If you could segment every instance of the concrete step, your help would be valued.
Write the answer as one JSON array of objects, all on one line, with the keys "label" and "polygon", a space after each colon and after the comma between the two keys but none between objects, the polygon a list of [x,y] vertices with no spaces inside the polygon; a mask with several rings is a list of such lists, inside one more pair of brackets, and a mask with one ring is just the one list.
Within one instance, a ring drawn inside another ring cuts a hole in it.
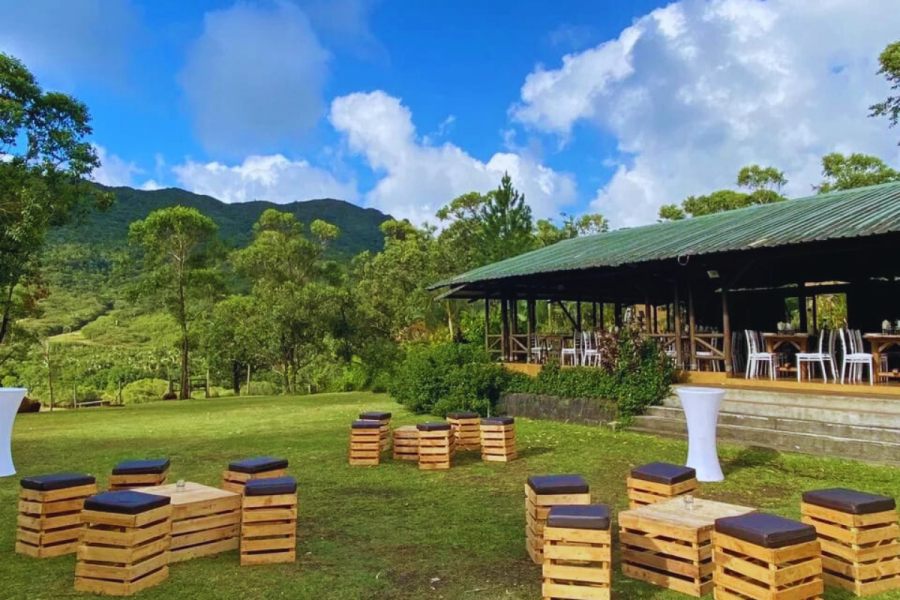
[{"label": "concrete step", "polygon": [[[788,391],[730,388],[725,388],[726,393],[725,397],[726,401],[773,403],[785,406],[822,407],[844,410],[860,410],[872,412],[893,413],[900,414],[900,398],[886,396],[884,397],[863,395],[841,394],[840,385],[835,385],[835,391],[826,395],[814,392],[804,393]],[[672,402],[677,403],[678,399],[676,394],[672,394],[666,403]],[[677,388],[690,386],[673,386]]]},{"label": "concrete step", "polygon": [[[804,398],[794,398],[795,394],[787,393],[751,392],[728,389],[720,411],[733,414],[819,422],[867,427],[883,427],[900,429],[900,401],[875,398],[860,398],[821,396],[808,396]],[[676,395],[664,400],[663,406],[680,409],[682,405]]]},{"label": "concrete step", "polygon": [[[724,425],[807,434],[874,442],[900,443],[900,429],[880,426],[865,426],[815,420],[805,420],[747,414],[739,414],[727,412],[720,412],[718,424]],[[684,421],[684,412],[679,408],[661,406],[648,409],[647,416]]]},{"label": "concrete step", "polygon": [[[832,456],[856,459],[867,461],[900,464],[900,443],[851,439],[833,436],[772,429],[742,425],[725,424],[720,422],[716,432],[720,440],[786,451],[823,456]],[[686,437],[686,422],[682,419],[661,416],[645,415],[636,418],[631,430],[640,432],[679,437]]]}]

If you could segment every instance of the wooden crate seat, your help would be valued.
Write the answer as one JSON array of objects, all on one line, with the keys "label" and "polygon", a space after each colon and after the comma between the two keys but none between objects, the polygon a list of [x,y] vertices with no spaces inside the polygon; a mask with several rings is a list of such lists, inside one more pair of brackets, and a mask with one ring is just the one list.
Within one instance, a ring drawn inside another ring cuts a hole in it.
[{"label": "wooden crate seat", "polygon": [[85,499],[98,491],[95,477],[88,475],[69,473],[59,473],[22,478],[20,482],[15,552],[36,558],[48,558],[76,552],[82,527],[81,513]]},{"label": "wooden crate seat", "polygon": [[158,486],[165,483],[170,467],[170,461],[166,458],[154,459],[130,460],[121,462],[114,467],[109,482],[109,487],[111,491]]},{"label": "wooden crate seat", "polygon": [[377,421],[368,421],[358,420],[351,423],[351,430],[349,456],[349,464],[353,466],[375,466],[379,464],[382,449],[381,436],[381,424]]},{"label": "wooden crate seat", "polygon": [[630,508],[635,508],[664,501],[677,496],[694,493],[698,487],[695,470],[691,468],[662,462],[655,462],[632,469],[627,480],[627,485]]},{"label": "wooden crate seat", "polygon": [[823,576],[826,585],[847,590],[858,596],[867,596],[900,589],[900,547],[896,505],[894,498],[841,488],[804,492],[801,508],[803,522],[815,527],[822,548]]},{"label": "wooden crate seat", "polygon": [[380,427],[380,440],[381,446],[380,448],[382,451],[390,449],[391,439],[391,424],[392,413],[388,412],[369,411],[360,413],[358,417],[359,421],[374,421],[379,423]]},{"label": "wooden crate seat", "polygon": [[820,599],[824,589],[820,548],[815,529],[806,524],[769,514],[755,512],[749,514],[716,520],[713,540],[715,572],[714,578],[716,600],[805,600]]},{"label": "wooden crate seat", "polygon": [[393,430],[393,460],[414,461],[418,461],[419,435],[418,430],[415,425],[399,427]]},{"label": "wooden crate seat", "polygon": [[550,509],[544,532],[543,562],[542,571],[543,576],[542,595],[545,600],[565,600],[569,599],[606,600],[610,599],[612,554],[610,528],[610,511],[607,506],[598,504],[583,506],[556,506]]},{"label": "wooden crate seat", "polygon": [[297,499],[297,485],[293,477],[281,477],[250,480],[245,487],[242,508],[242,519],[240,544],[241,566],[251,565],[294,562],[296,557]]},{"label": "wooden crate seat", "polygon": [[172,510],[170,498],[134,491],[127,490],[107,492],[85,500],[82,516],[85,526],[77,555],[75,575],[75,590],[108,595],[129,596],[160,583],[168,577]]},{"label": "wooden crate seat", "polygon": [[473,412],[453,412],[446,415],[446,420],[451,426],[455,438],[456,448],[459,450],[480,450],[481,444],[480,418],[478,414]]},{"label": "wooden crate seat", "polygon": [[282,477],[286,475],[289,463],[287,459],[264,456],[262,457],[255,457],[229,463],[227,470],[223,472],[221,489],[235,493],[242,494],[247,481],[264,478]]},{"label": "wooden crate seat", "polygon": [[494,462],[508,462],[517,458],[515,421],[513,417],[492,417],[483,419],[480,423],[480,442],[483,461]]},{"label": "wooden crate seat", "polygon": [[453,434],[450,424],[445,422],[429,422],[416,425],[418,433],[418,465],[420,470],[445,470],[450,469],[455,446]]},{"label": "wooden crate seat", "polygon": [[566,474],[566,475],[530,476],[525,485],[526,535],[526,549],[533,562],[541,565],[543,561],[544,538],[543,534],[551,508],[555,506],[587,505],[591,503],[589,484],[579,475]]}]

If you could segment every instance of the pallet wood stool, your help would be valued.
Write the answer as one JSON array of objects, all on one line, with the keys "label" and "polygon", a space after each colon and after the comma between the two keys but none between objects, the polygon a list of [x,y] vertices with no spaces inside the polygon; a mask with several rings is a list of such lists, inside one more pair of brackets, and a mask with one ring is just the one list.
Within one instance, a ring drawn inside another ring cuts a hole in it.
[{"label": "pallet wood stool", "polygon": [[391,429],[390,425],[391,421],[392,413],[388,412],[365,412],[359,414],[359,421],[376,421],[381,425],[380,432],[381,450],[384,451],[390,449],[391,439]]},{"label": "pallet wood stool", "polygon": [[244,493],[242,511],[242,520],[240,544],[241,566],[264,564],[294,562],[296,554],[297,514],[297,486],[293,477],[281,477],[277,478],[248,480]]},{"label": "pallet wood stool", "polygon": [[229,463],[227,470],[223,472],[221,489],[238,494],[243,494],[246,483],[251,480],[266,478],[284,477],[289,464],[287,459],[268,457],[255,457]]},{"label": "pallet wood stool", "polygon": [[610,525],[610,509],[604,505],[598,504],[585,506],[559,506],[551,508],[544,533],[542,597],[546,600],[582,599],[587,600],[610,600],[612,569],[612,555]]},{"label": "pallet wood stool", "polygon": [[631,509],[664,501],[674,497],[695,493],[698,487],[695,469],[661,462],[655,462],[632,469],[627,480],[629,503]]},{"label": "pallet wood stool", "polygon": [[714,571],[712,538],[716,520],[721,518],[742,515],[756,511],[752,508],[695,498],[690,511],[682,498],[675,498],[670,500],[623,511],[618,514],[619,534],[623,575],[697,598],[712,593]]},{"label": "pallet wood stool", "polygon": [[530,557],[535,564],[542,564],[543,560],[544,539],[543,535],[550,509],[555,506],[589,505],[591,502],[589,486],[583,478],[577,475],[551,475],[547,476],[530,476],[525,484],[526,536],[526,548]]},{"label": "pallet wood stool", "polygon": [[481,446],[480,418],[475,412],[453,412],[446,415],[447,422],[450,423],[455,439],[457,450],[480,450]]},{"label": "pallet wood stool", "polygon": [[451,459],[455,449],[455,444],[450,424],[445,422],[430,422],[416,425],[419,435],[419,444],[418,465],[420,470],[446,470],[451,468]]},{"label": "pallet wood stool", "polygon": [[109,595],[128,596],[158,584],[168,578],[169,571],[171,519],[172,510],[169,498],[128,490],[103,493],[86,499],[82,515],[85,526],[77,554],[75,590]]},{"label": "pallet wood stool", "polygon": [[755,512],[744,515],[716,520],[713,539],[715,572],[714,577],[715,596],[717,600],[819,600],[824,589],[820,548],[815,529],[810,525],[768,514]]},{"label": "pallet wood stool", "polygon": [[482,419],[480,425],[482,460],[493,462],[507,462],[517,458],[516,444],[515,421],[513,417],[493,417]]},{"label": "pallet wood stool", "polygon": [[376,421],[354,421],[351,426],[351,431],[349,457],[349,464],[353,466],[375,466],[379,464],[382,447],[380,433],[381,425]]},{"label": "pallet wood stool", "polygon": [[165,484],[170,464],[169,459],[153,459],[149,460],[134,460],[120,462],[113,470],[109,482],[110,491],[159,486]]},{"label": "pallet wood stool", "polygon": [[393,430],[393,460],[418,461],[419,437],[418,429],[414,426],[410,425],[397,428]]},{"label": "pallet wood stool", "polygon": [[170,553],[170,563],[179,562],[237,549],[239,545],[241,510],[241,494],[228,491],[191,482],[186,482],[181,489],[175,484],[141,489],[142,493],[164,496],[171,498],[172,514],[172,523]]},{"label": "pallet wood stool", "polygon": [[24,478],[20,481],[15,552],[36,558],[48,558],[76,552],[82,527],[81,513],[85,499],[98,491],[95,477],[88,475],[62,473]]},{"label": "pallet wood stool", "polygon": [[816,527],[822,550],[823,576],[826,585],[845,589],[859,596],[867,596],[900,588],[900,544],[898,540],[898,519],[895,500],[893,498],[844,489],[829,489],[804,493],[801,510],[803,522]]}]

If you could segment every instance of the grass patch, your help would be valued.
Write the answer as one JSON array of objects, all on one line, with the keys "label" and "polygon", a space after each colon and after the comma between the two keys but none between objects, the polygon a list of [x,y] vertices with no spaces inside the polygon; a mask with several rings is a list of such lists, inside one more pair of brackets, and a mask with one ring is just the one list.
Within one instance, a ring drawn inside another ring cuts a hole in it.
[{"label": "grass patch", "polygon": [[[142,599],[246,600],[288,598],[301,600],[418,599],[528,600],[540,597],[540,569],[529,562],[525,551],[523,485],[528,474],[580,473],[590,482],[595,501],[608,503],[617,511],[626,509],[625,474],[632,466],[658,460],[683,462],[687,445],[682,441],[552,422],[518,420],[520,460],[507,464],[483,464],[475,454],[459,453],[451,472],[419,472],[413,464],[387,461],[378,467],[348,467],[346,457],[350,421],[362,410],[392,410],[395,426],[427,420],[407,413],[385,395],[352,393],[302,397],[232,398],[141,405],[131,407],[20,415],[16,422],[12,449],[20,475],[74,470],[95,474],[103,487],[115,462],[130,458],[166,456],[172,459],[171,482],[180,478],[218,487],[222,470],[230,460],[265,454],[289,458],[299,489],[298,559],[295,564],[240,568],[236,552],[173,565],[169,581],[138,596]],[[800,491],[840,485],[900,497],[900,471],[894,468],[725,446],[722,451],[726,482],[702,487],[703,497],[756,506],[789,517],[799,517]],[[0,479],[0,598],[36,600],[83,596],[73,591],[74,556],[38,561],[13,554],[18,477]],[[622,577],[615,568],[614,586],[619,598],[666,600],[687,597]],[[827,600],[850,598],[848,594],[828,589]],[[876,599],[900,598],[900,594],[883,594]]]}]

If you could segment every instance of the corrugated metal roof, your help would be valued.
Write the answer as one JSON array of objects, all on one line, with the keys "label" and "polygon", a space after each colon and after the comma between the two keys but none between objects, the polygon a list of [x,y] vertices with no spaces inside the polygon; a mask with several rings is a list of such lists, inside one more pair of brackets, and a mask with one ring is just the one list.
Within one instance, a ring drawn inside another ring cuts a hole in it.
[{"label": "corrugated metal roof", "polygon": [[606,233],[563,241],[554,245],[476,269],[436,284],[433,288],[460,285],[527,275],[622,265],[676,258],[687,255],[698,255],[781,246],[833,239],[866,236],[900,231],[900,183],[889,183],[876,186],[836,192],[682,220],[613,231]]}]

